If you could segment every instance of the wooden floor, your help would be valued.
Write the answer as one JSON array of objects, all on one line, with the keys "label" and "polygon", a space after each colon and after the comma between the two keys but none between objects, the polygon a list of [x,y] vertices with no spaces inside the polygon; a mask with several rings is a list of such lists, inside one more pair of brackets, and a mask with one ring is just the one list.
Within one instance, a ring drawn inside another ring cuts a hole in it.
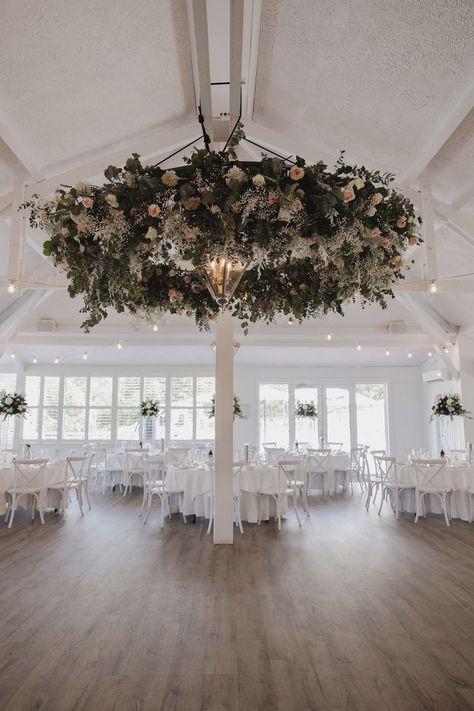
[{"label": "wooden floor", "polygon": [[367,515],[359,496],[313,500],[311,515],[300,530],[292,517],[278,534],[275,524],[247,525],[243,536],[235,533],[235,546],[214,547],[204,521],[186,525],[177,517],[160,532],[158,508],[153,510],[145,527],[138,517],[139,495],[122,498],[118,493],[94,498],[93,509],[82,520],[74,503],[66,521],[50,514],[44,527],[19,515],[12,529],[0,528],[0,711],[45,710],[49,711],[272,710],[348,709],[369,710],[474,709],[474,525],[457,521],[448,530],[439,518],[426,519],[414,527],[411,516],[396,522],[388,512],[379,519],[374,508]]}]

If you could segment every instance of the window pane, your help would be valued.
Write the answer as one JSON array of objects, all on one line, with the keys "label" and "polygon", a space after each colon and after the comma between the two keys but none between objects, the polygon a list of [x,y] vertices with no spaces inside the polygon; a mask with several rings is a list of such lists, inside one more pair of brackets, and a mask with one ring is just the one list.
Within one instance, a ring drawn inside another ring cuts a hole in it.
[{"label": "window pane", "polygon": [[196,410],[196,439],[213,440],[215,435],[215,418],[210,419],[206,410],[200,408]]},{"label": "window pane", "polygon": [[160,410],[163,414],[166,402],[166,377],[144,377],[144,389],[143,391],[144,399],[150,398],[158,401],[160,406]]},{"label": "window pane", "polygon": [[40,396],[41,376],[26,376],[25,383],[25,390],[27,402],[29,407],[35,407],[39,406],[40,402]]},{"label": "window pane", "polygon": [[387,444],[385,414],[385,386],[382,384],[367,384],[369,385],[357,384],[356,389],[357,429],[358,444],[369,445],[371,449],[380,450],[386,450]]},{"label": "window pane", "polygon": [[193,406],[193,377],[175,377],[171,379],[171,406]]},{"label": "window pane", "polygon": [[342,442],[344,451],[349,451],[351,446],[350,427],[349,400],[349,391],[344,388],[326,388],[327,424],[327,440],[330,442]]},{"label": "window pane", "polygon": [[196,406],[204,406],[209,407],[211,400],[215,393],[215,378],[211,377],[196,377]]},{"label": "window pane", "polygon": [[59,384],[60,380],[59,377],[53,376],[46,376],[44,379],[44,384],[43,405],[48,406],[46,405],[57,406],[59,403]]},{"label": "window pane", "polygon": [[43,415],[42,439],[57,439],[58,435],[58,412],[57,408],[43,408]]},{"label": "window pane", "polygon": [[27,441],[30,440],[34,440],[38,439],[39,434],[38,429],[38,409],[34,408],[29,410],[26,417],[23,422],[23,439]]},{"label": "window pane", "polygon": [[65,408],[63,415],[63,439],[85,439],[85,418],[86,412],[84,408]]},{"label": "window pane", "polygon": [[65,377],[64,386],[64,405],[77,406],[86,406],[87,377]]},{"label": "window pane", "polygon": [[91,440],[104,440],[111,439],[111,432],[112,410],[108,408],[89,409],[89,427],[88,438]]},{"label": "window pane", "polygon": [[174,440],[193,440],[193,409],[181,409],[175,408],[171,410],[170,434],[170,438]]},{"label": "window pane", "polygon": [[259,395],[260,443],[269,442],[275,442],[277,446],[288,447],[289,441],[288,398],[288,384],[265,384],[260,386]]},{"label": "window pane", "polygon": [[15,373],[7,373],[3,372],[5,373],[0,373],[0,391],[4,390],[8,392],[14,392],[16,389],[16,383],[17,377]]},{"label": "window pane", "polygon": [[134,440],[138,441],[139,437],[138,415],[137,411],[128,409],[129,410],[119,409],[118,411],[117,426],[117,439]]},{"label": "window pane", "polygon": [[[303,443],[308,442],[315,448],[319,447],[318,430],[318,419],[312,420],[304,418],[299,418],[295,417],[295,442]],[[301,403],[308,403],[313,402],[319,415],[318,402],[318,389],[314,387],[295,387],[295,407]]]},{"label": "window pane", "polygon": [[90,406],[112,406],[112,393],[113,379],[110,377],[90,377],[90,389],[89,402]]},{"label": "window pane", "polygon": [[118,405],[120,406],[139,407],[140,401],[140,377],[120,377],[118,381]]}]

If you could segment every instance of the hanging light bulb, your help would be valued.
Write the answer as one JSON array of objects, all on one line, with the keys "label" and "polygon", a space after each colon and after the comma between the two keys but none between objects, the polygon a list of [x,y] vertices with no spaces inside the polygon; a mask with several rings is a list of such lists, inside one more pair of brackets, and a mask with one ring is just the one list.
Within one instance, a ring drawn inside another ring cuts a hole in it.
[{"label": "hanging light bulb", "polygon": [[438,287],[436,281],[437,280],[431,280],[429,287],[429,292],[430,294],[434,294],[437,293],[438,289]]},{"label": "hanging light bulb", "polygon": [[333,336],[329,333],[327,333],[326,338],[329,341],[331,341],[332,337]]},{"label": "hanging light bulb", "polygon": [[294,324],[294,320],[293,317],[290,316],[288,319],[288,325],[291,326]]},{"label": "hanging light bulb", "polygon": [[385,351],[385,355],[388,356],[390,355],[390,353],[389,349],[386,349]]},{"label": "hanging light bulb", "polygon": [[428,357],[431,357],[432,356],[432,352],[430,350],[428,353]]},{"label": "hanging light bulb", "polygon": [[362,348],[361,344],[358,344],[357,346],[357,350],[360,351],[362,350]]},{"label": "hanging light bulb", "polygon": [[54,360],[54,364],[56,365],[59,364],[59,356],[56,356]]},{"label": "hanging light bulb", "polygon": [[9,280],[7,288],[7,292],[10,294],[14,294],[16,291],[16,284],[14,280]]},{"label": "hanging light bulb", "polygon": [[13,361],[16,357],[16,355],[13,351],[11,354],[11,358]]},{"label": "hanging light bulb", "polygon": [[156,332],[158,331],[158,326],[155,322],[155,324],[153,324],[153,331]]},{"label": "hanging light bulb", "polygon": [[233,295],[248,265],[248,262],[242,262],[238,260],[228,259],[221,257],[216,257],[211,261],[209,261],[197,270],[200,277],[212,296],[220,306],[225,306]]},{"label": "hanging light bulb", "polygon": [[117,349],[120,350],[123,348],[121,341],[117,341],[116,346]]},{"label": "hanging light bulb", "polygon": [[88,355],[87,352],[84,352],[82,358],[83,360],[87,360],[88,359]]},{"label": "hanging light bulb", "polygon": [[35,355],[32,360],[33,364],[37,364],[38,360],[37,362],[37,358]]},{"label": "hanging light bulb", "polygon": [[410,351],[408,354],[408,358],[412,358],[412,354]]}]

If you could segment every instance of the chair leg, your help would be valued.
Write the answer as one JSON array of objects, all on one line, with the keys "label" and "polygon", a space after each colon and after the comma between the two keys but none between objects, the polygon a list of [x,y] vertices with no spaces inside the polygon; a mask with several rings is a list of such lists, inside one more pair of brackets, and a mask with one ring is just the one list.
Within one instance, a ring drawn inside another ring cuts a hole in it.
[{"label": "chair leg", "polygon": [[43,525],[45,524],[44,517],[42,502],[38,496],[38,501],[37,506],[40,517],[41,523]]},{"label": "chair leg", "polygon": [[83,485],[82,483],[85,493],[88,506],[88,509],[91,510],[91,505],[89,497],[88,482],[87,480],[84,480]]},{"label": "chair leg", "polygon": [[[153,495],[151,492],[148,498],[146,511],[143,523],[146,524],[151,508]],[[162,507],[162,526],[163,524],[163,505]]]},{"label": "chair leg", "polygon": [[292,498],[295,511],[299,526],[300,527],[302,526],[300,518],[298,513],[297,504],[297,498],[296,493],[293,493]]},{"label": "chair leg", "polygon": [[445,520],[446,524],[449,528],[450,522],[448,512],[448,497],[449,496],[444,493],[442,499],[442,503]]},{"label": "chair leg", "polygon": [[81,516],[84,516],[83,508],[82,503],[80,491],[80,487],[79,487],[76,489],[76,493],[77,499],[81,513]]},{"label": "chair leg", "polygon": [[36,497],[34,496],[33,495],[32,510],[32,514],[31,519],[34,520],[35,514]]},{"label": "chair leg", "polygon": [[[382,490],[382,492],[380,504],[378,511],[378,514],[380,517],[382,508],[384,502],[387,491]],[[374,500],[374,505],[375,503],[375,498]]]},{"label": "chair leg", "polygon": [[258,494],[258,512],[257,525],[259,525],[261,524],[262,504],[262,494]]},{"label": "chair leg", "polygon": [[468,522],[471,523],[472,523],[472,517],[473,519],[472,510],[473,509],[472,504],[473,494],[468,492]]},{"label": "chair leg", "polygon": [[147,497],[147,490],[145,485],[144,483],[143,492],[143,496],[142,503],[140,508],[139,515],[141,517],[143,512],[145,508]]},{"label": "chair leg", "polygon": [[10,529],[12,525],[16,509],[16,497],[14,494],[12,497],[11,511],[8,526],[9,530]]},{"label": "chair leg", "polygon": [[280,501],[280,497],[281,496],[277,495],[276,500],[277,515],[278,529],[280,532],[281,528],[281,518]]}]

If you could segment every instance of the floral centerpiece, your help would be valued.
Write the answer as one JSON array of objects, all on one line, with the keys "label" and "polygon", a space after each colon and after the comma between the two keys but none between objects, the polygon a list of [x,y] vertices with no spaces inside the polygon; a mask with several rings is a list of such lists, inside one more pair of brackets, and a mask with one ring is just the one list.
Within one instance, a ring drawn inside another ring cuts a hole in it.
[{"label": "floral centerpiece", "polygon": [[27,411],[27,405],[25,393],[8,393],[4,391],[0,391],[0,416],[4,421],[11,417],[17,416],[22,417],[26,417]]},{"label": "floral centerpiece", "polygon": [[44,254],[68,276],[70,296],[83,296],[86,331],[105,318],[110,307],[119,312],[185,314],[194,318],[200,328],[207,328],[220,309],[198,273],[216,257],[245,264],[247,269],[229,308],[247,333],[250,322],[271,322],[278,314],[290,315],[298,321],[332,311],[341,313],[347,301],[378,302],[384,309],[393,287],[403,277],[405,248],[421,241],[418,232],[419,220],[410,201],[391,187],[394,176],[347,164],[341,157],[332,171],[322,162],[308,166],[301,157],[294,162],[264,155],[259,162],[238,161],[235,146],[244,136],[240,125],[224,151],[197,150],[176,170],[164,170],[158,165],[142,165],[136,153],[122,167],[108,166],[103,185],[80,184],[58,189],[52,201],[35,197],[23,206],[30,209],[30,225],[41,228],[49,235],[43,246]]},{"label": "floral centerpiece", "polygon": [[[233,418],[235,421],[235,418],[246,419],[241,407],[240,399],[234,394],[233,401]],[[211,403],[209,408],[208,413],[210,419],[215,418],[215,395],[211,399]]]},{"label": "floral centerpiece", "polygon": [[303,419],[315,420],[318,416],[317,410],[313,400],[310,402],[298,402],[295,411],[295,417]]},{"label": "floral centerpiece", "polygon": [[455,393],[441,394],[437,395],[435,402],[432,407],[432,413],[430,419],[431,422],[434,417],[449,416],[452,421],[454,416],[462,416],[471,419],[471,413],[465,409],[462,403],[460,394]]},{"label": "floral centerpiece", "polygon": [[143,417],[157,417],[160,411],[159,405],[158,401],[152,399],[148,399],[141,402],[140,407],[140,415]]}]

